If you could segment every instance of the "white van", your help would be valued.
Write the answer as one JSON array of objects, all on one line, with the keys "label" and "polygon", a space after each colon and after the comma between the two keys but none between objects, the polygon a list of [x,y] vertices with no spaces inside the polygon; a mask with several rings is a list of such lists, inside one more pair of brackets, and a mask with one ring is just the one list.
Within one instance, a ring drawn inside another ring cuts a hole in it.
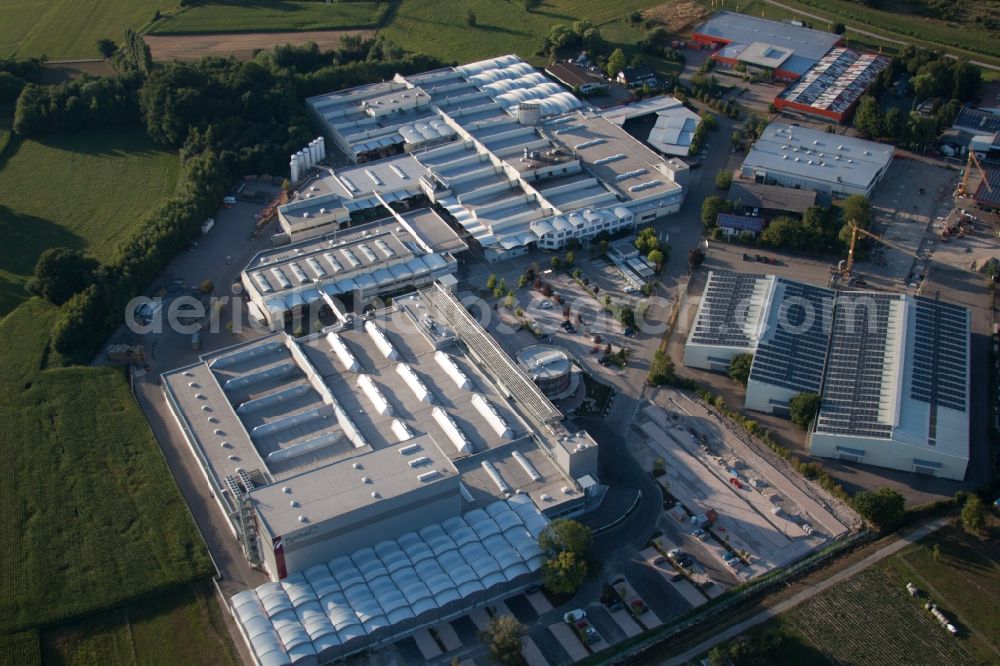
[{"label": "white van", "polygon": [[226,205],[234,205],[238,202],[234,196],[225,196],[223,199],[223,204]]}]

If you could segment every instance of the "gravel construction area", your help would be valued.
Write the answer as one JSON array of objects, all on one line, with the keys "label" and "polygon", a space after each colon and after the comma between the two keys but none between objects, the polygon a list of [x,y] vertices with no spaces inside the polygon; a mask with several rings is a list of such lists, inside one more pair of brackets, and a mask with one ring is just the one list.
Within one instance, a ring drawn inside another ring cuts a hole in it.
[{"label": "gravel construction area", "polygon": [[351,35],[371,36],[372,32],[361,30],[325,30],[323,31],[234,33],[227,33],[192,35],[147,35],[143,38],[149,44],[154,61],[193,60],[206,56],[232,56],[242,60],[250,60],[257,49],[269,49],[274,46],[286,44],[299,45],[314,42],[323,50],[338,48],[344,36]]}]

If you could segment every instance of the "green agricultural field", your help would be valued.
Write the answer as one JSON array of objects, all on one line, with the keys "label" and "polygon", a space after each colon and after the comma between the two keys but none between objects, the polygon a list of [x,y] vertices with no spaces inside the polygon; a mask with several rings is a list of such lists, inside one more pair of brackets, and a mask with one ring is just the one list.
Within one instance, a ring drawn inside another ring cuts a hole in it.
[{"label": "green agricultural field", "polygon": [[[462,63],[512,52],[537,65],[544,61],[535,55],[552,26],[559,23],[570,24],[578,19],[588,18],[598,25],[624,17],[631,12],[662,4],[656,0],[626,0],[610,3],[597,0],[547,0],[530,12],[525,12],[520,3],[489,0],[469,0],[458,5],[432,0],[403,0],[382,32],[386,37],[406,49],[436,56],[444,60]],[[466,22],[466,11],[472,11],[476,16],[476,27],[469,27]]]},{"label": "green agricultural field", "polygon": [[151,26],[150,32],[158,34],[185,34],[230,32],[332,30],[351,29],[374,29],[379,25],[390,6],[390,2],[333,2],[329,4],[320,1],[276,0],[266,3],[255,2],[251,0],[219,0],[211,3],[199,4],[182,9],[169,16],[165,16]]},{"label": "green agricultural field", "polygon": [[9,666],[40,666],[41,660],[39,637],[37,631],[28,631],[12,634],[0,635],[0,663]]},{"label": "green agricultural field", "polygon": [[47,55],[50,59],[99,57],[95,42],[102,38],[110,38],[120,43],[123,30],[127,27],[138,29],[151,21],[156,10],[166,11],[178,6],[175,0],[0,0],[0,57],[15,55],[23,57]]},{"label": "green agricultural field", "polygon": [[0,582],[0,633],[41,625],[111,607],[137,597],[210,575],[212,570],[206,549],[120,369],[81,367],[44,370],[49,331],[57,309],[37,299],[31,299],[0,321],[0,338],[8,342],[0,356],[0,464],[5,473],[0,489],[1,519],[6,536],[0,554],[5,566]]},{"label": "green agricultural field", "polygon": [[217,600],[209,582],[199,582],[163,592],[147,600],[136,602],[77,621],[43,630],[41,636],[41,655],[43,663],[69,666],[97,664],[134,664],[138,666],[171,666],[175,664],[197,664],[205,666],[238,666],[239,661],[230,642]]},{"label": "green agricultural field", "polygon": [[[954,527],[947,527],[933,534],[889,560],[892,571],[902,583],[911,582],[924,592],[932,599],[960,630],[958,641],[981,663],[1000,663],[1000,605],[996,602],[1000,594],[1000,526],[994,521],[991,538],[982,540],[971,536]],[[936,544],[939,550],[936,560],[933,549]]]},{"label": "green agricultural field", "polygon": [[100,260],[111,259],[120,240],[129,235],[147,211],[174,191],[179,175],[178,155],[156,147],[139,127],[53,135],[36,141],[13,139],[9,148],[0,154],[0,230],[5,240],[0,245],[0,317],[27,297],[23,287],[42,251],[49,247],[60,246],[82,249]]},{"label": "green agricultural field", "polygon": [[[771,621],[752,629],[741,640],[755,646],[767,663],[799,664],[828,663],[879,665],[912,664],[987,664],[1000,662],[1000,608],[995,601],[1000,593],[1000,521],[994,519],[989,538],[975,538],[954,527],[945,527],[915,544]],[[950,636],[922,606],[931,599],[960,631],[957,637]],[[922,591],[920,597],[910,597],[904,586],[910,581]]]}]

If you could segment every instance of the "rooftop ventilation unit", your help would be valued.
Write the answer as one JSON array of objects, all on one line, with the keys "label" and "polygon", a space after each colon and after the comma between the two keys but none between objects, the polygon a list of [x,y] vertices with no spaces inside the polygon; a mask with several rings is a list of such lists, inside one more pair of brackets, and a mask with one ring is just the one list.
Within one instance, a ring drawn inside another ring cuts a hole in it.
[{"label": "rooftop ventilation unit", "polygon": [[421,474],[417,476],[418,481],[425,482],[433,479],[441,475],[438,470],[431,470]]},{"label": "rooftop ventilation unit", "polygon": [[529,460],[519,451],[513,451],[512,456],[521,466],[533,481],[541,481],[543,477]]},{"label": "rooftop ventilation unit", "polygon": [[410,455],[420,450],[422,448],[417,444],[409,444],[398,449],[399,454],[404,455]]},{"label": "rooftop ventilation unit", "polygon": [[471,444],[464,433],[451,416],[451,415],[439,407],[434,407],[432,411],[433,418],[449,438],[460,454],[470,454],[474,452]]},{"label": "rooftop ventilation unit", "polygon": [[503,478],[491,461],[483,461],[481,465],[488,475],[493,481],[501,492],[508,496],[510,496],[512,492],[512,488]]},{"label": "rooftop ventilation unit", "polygon": [[431,462],[430,458],[425,456],[421,456],[416,458],[415,458],[408,461],[408,465],[413,468],[427,464]]}]

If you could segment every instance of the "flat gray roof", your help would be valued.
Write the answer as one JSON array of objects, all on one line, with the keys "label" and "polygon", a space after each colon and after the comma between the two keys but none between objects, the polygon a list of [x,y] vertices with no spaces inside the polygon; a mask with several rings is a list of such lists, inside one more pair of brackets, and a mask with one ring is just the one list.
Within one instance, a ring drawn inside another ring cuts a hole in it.
[{"label": "flat gray roof", "polygon": [[405,213],[401,216],[419,237],[436,252],[446,252],[454,254],[467,250],[468,246],[437,212],[428,208],[422,208],[415,211]]},{"label": "flat gray roof", "polygon": [[751,44],[755,42],[764,42],[779,47],[790,49],[798,56],[817,61],[841,39],[838,35],[782,22],[769,20],[729,11],[720,11],[694,30],[694,34],[700,34],[728,41],[732,43]]},{"label": "flat gray roof", "polygon": [[788,211],[803,214],[817,202],[817,193],[813,191],[764,184],[741,180],[734,180],[729,190],[729,198],[745,206],[764,209]]},{"label": "flat gray roof", "polygon": [[562,149],[576,155],[593,175],[614,192],[629,200],[636,200],[673,193],[680,193],[683,188],[674,182],[666,175],[655,168],[665,160],[632,137],[620,127],[603,117],[581,112],[564,116],[545,124],[544,128],[555,143]]},{"label": "flat gray roof", "polygon": [[[163,375],[164,386],[220,493],[232,492],[225,478],[248,474],[256,488],[251,492],[276,534],[303,527],[299,514],[315,523],[371,501],[372,490],[388,497],[426,484],[417,475],[434,468],[446,479],[453,463],[469,473],[467,488],[474,496],[471,505],[480,506],[507,495],[481,463],[490,460],[512,491],[523,490],[544,506],[579,498],[560,489],[574,486],[542,451],[533,436],[534,430],[498,388],[485,368],[458,345],[448,323],[416,293],[374,320],[355,320],[297,340],[281,333],[204,356],[202,362]],[[396,450],[415,443],[429,450],[427,468],[414,469]],[[344,480],[355,474],[352,464],[360,461],[375,487]],[[294,498],[284,497],[283,486],[292,486]],[[550,432],[536,432],[544,438],[556,437]]]},{"label": "flat gray roof", "polygon": [[788,173],[800,178],[833,184],[835,191],[837,184],[845,184],[865,189],[882,174],[892,159],[894,150],[892,146],[847,136],[834,134],[779,122],[774,122],[767,126],[759,139],[755,142],[743,163],[743,168],[762,168],[769,171]]},{"label": "flat gray roof", "polygon": [[792,54],[793,52],[790,48],[778,46],[765,42],[758,42],[750,43],[739,55],[739,60],[754,65],[775,69],[779,68]]},{"label": "flat gray roof", "polygon": [[[283,478],[281,482],[255,489],[251,495],[258,513],[272,535],[287,535],[328,518],[331,512],[342,514],[411,492],[416,489],[456,478],[457,472],[431,436],[423,435],[397,446],[378,449],[364,448],[321,468],[308,470],[296,475]],[[427,459],[415,467],[408,464],[417,457]],[[410,454],[401,454],[402,447]]]}]

